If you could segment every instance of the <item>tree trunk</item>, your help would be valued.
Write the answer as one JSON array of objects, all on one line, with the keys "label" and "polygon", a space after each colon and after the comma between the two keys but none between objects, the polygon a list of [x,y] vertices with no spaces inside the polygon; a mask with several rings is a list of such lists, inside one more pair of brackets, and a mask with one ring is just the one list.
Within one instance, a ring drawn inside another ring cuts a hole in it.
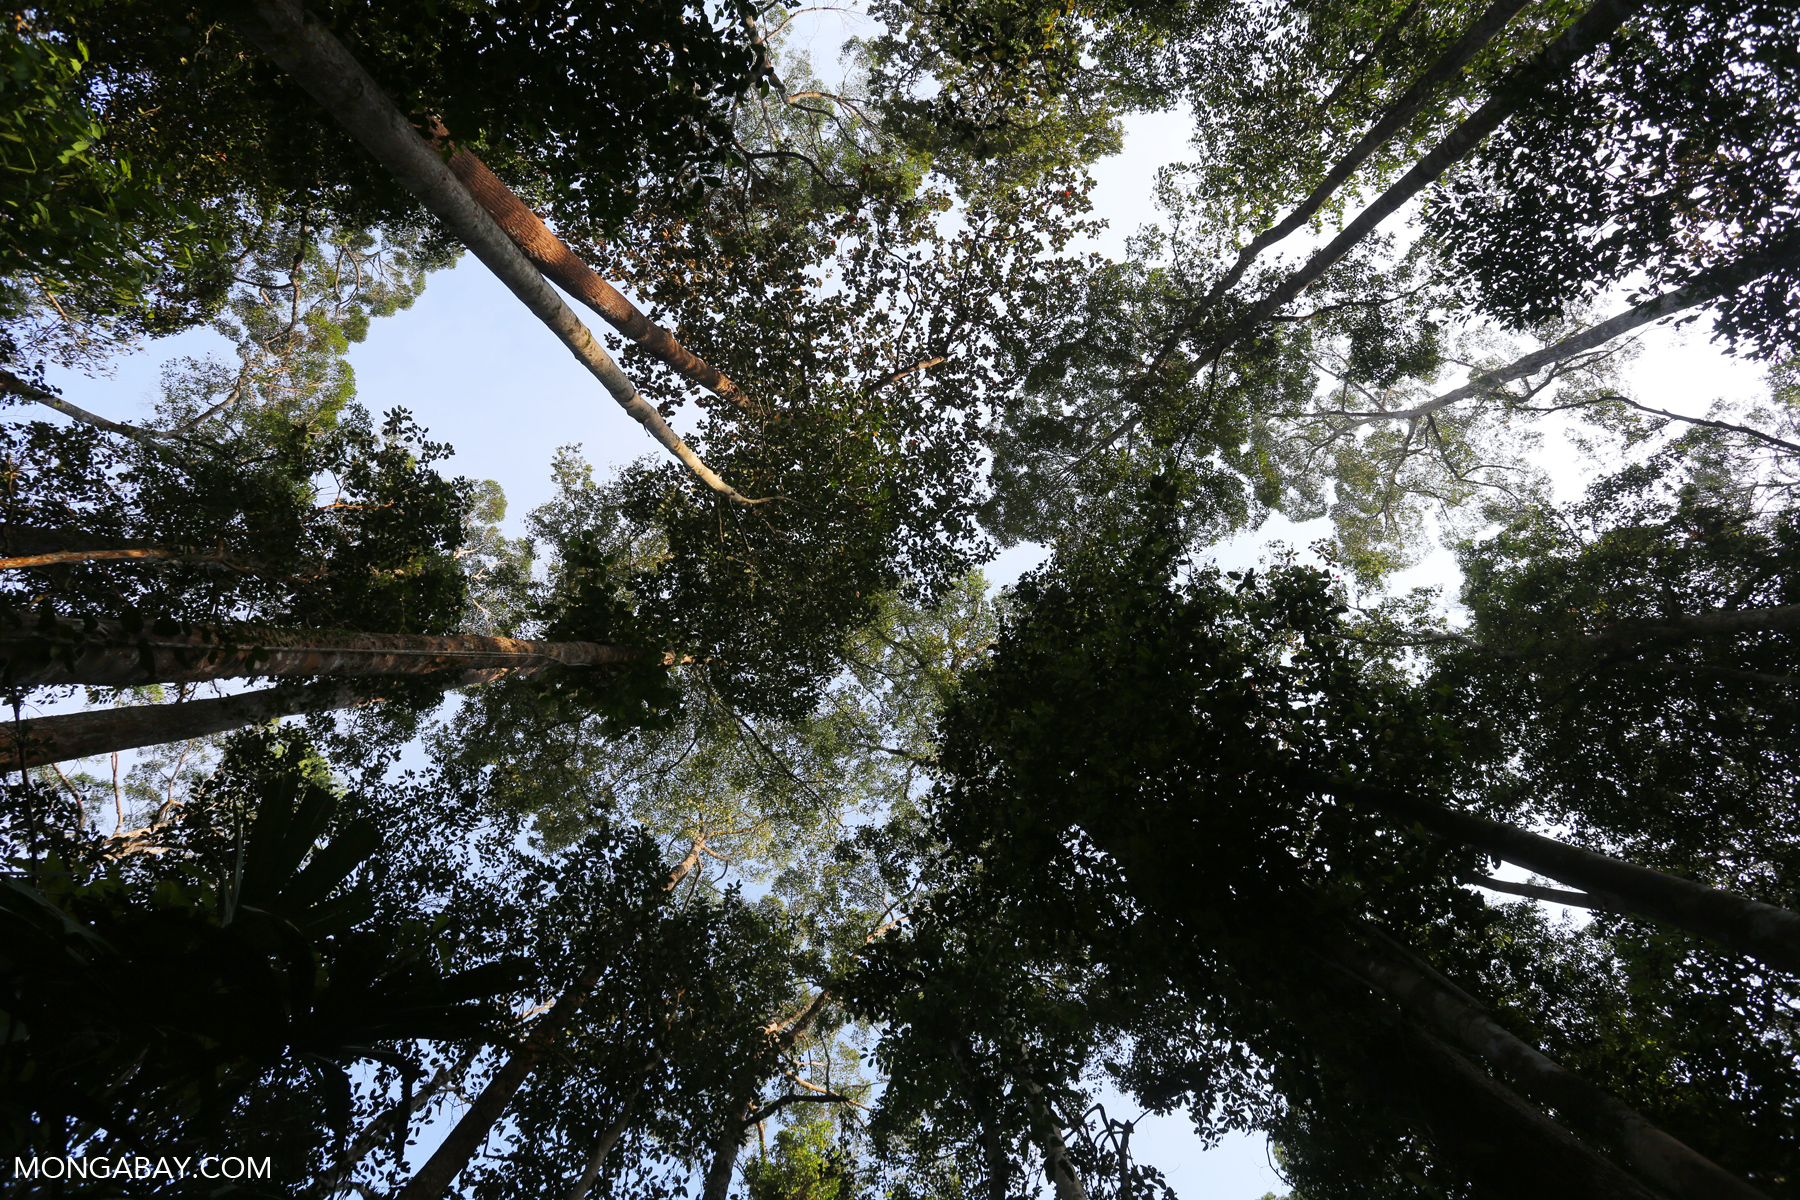
[{"label": "tree trunk", "polygon": [[397,1105],[369,1122],[353,1141],[335,1165],[307,1191],[316,1198],[328,1197],[341,1190],[350,1175],[366,1156],[380,1143],[406,1127],[412,1116],[426,1107],[437,1093],[467,1072],[480,1048],[477,1044],[466,1049],[454,1064],[447,1064],[421,1089],[414,1093],[410,1105]]},{"label": "tree trunk", "polygon": [[287,716],[355,706],[372,700],[343,683],[323,683],[292,687],[277,687],[230,696],[163,704],[135,705],[26,719],[0,727],[0,769],[26,767],[193,739]]},{"label": "tree trunk", "polygon": [[1587,329],[1524,356],[1503,367],[1475,373],[1467,384],[1412,408],[1380,413],[1358,414],[1358,424],[1381,420],[1415,420],[1597,347],[1628,332],[1672,314],[1711,301],[1765,275],[1800,261],[1800,237],[1791,237],[1763,249],[1706,270],[1685,285],[1641,303]]},{"label": "tree trunk", "polygon": [[1659,1200],[1663,1199],[1458,1053],[1410,1022],[1400,1021],[1391,1044],[1377,1046],[1369,1065],[1391,1090],[1405,1094],[1412,1121],[1423,1128],[1438,1151],[1493,1194],[1551,1200]]},{"label": "tree trunk", "polygon": [[1453,1043],[1516,1079],[1524,1094],[1552,1108],[1615,1154],[1646,1183],[1682,1200],[1769,1200],[1765,1195],[1657,1127],[1614,1096],[1568,1070],[1500,1025],[1477,1003],[1429,969],[1417,969],[1391,956],[1371,951],[1348,938],[1325,939],[1327,957],[1399,1004],[1402,1009],[1446,1034]]},{"label": "tree trunk", "polygon": [[[757,1097],[754,1092],[738,1106],[716,1146],[704,1180],[701,1200],[725,1200],[742,1143],[750,1121],[750,1113]],[[813,1022],[831,998],[831,992],[822,990],[801,1011],[790,1018],[773,1020],[763,1031],[774,1040],[777,1051],[786,1052]]]},{"label": "tree trunk", "polygon": [[430,121],[430,143],[441,152],[452,149],[448,167],[532,263],[548,278],[587,305],[622,334],[690,381],[743,408],[749,403],[740,388],[725,375],[685,348],[670,332],[652,322],[621,293],[586,264],[529,207],[468,150],[456,146],[440,122]]},{"label": "tree trunk", "polygon": [[1041,1148],[1044,1155],[1046,1176],[1055,1190],[1057,1200],[1088,1200],[1086,1190],[1069,1155],[1060,1125],[1045,1099],[1043,1088],[1027,1076],[1022,1079],[1033,1121],[1037,1128]]},{"label": "tree trunk", "polygon": [[1505,120],[1607,38],[1648,0],[1598,0],[1531,60],[1514,69],[1497,83],[1490,98],[1446,135],[1437,145],[1344,228],[1336,237],[1220,333],[1188,369],[1194,372],[1216,360],[1235,342],[1305,290],[1386,219],[1469,153]]},{"label": "tree trunk", "polygon": [[648,1069],[644,1078],[626,1099],[615,1119],[602,1131],[592,1155],[582,1174],[570,1190],[567,1200],[584,1200],[603,1169],[605,1160],[613,1147],[627,1129],[640,1101],[648,1075]]},{"label": "tree trunk", "polygon": [[[1197,308],[1203,314],[1215,306],[1263,250],[1293,234],[1322,209],[1332,196],[1369,157],[1413,120],[1440,86],[1454,78],[1482,48],[1496,37],[1529,0],[1496,0],[1465,32],[1453,46],[1412,83],[1338,161],[1311,194],[1280,221],[1245,246],[1230,269],[1217,280]],[[1364,60],[1351,71],[1322,106],[1328,108],[1363,65],[1381,52],[1419,5],[1415,3],[1397,18]]]},{"label": "tree trunk", "polygon": [[555,1003],[493,1077],[440,1146],[396,1196],[394,1200],[440,1200],[508,1108],[514,1096],[598,982],[599,970],[589,969]]},{"label": "tree trunk", "polygon": [[1487,876],[1471,875],[1463,877],[1463,881],[1489,890],[1599,911],[1617,911],[1585,892],[1564,891],[1528,883],[1503,880]]},{"label": "tree trunk", "polygon": [[468,635],[441,636],[282,630],[237,626],[193,626],[183,633],[127,632],[118,622],[102,621],[89,633],[78,620],[58,619],[51,633],[34,626],[0,628],[0,687],[18,688],[59,685],[130,686],[161,682],[197,682],[229,678],[327,675],[341,677],[422,677],[444,672],[537,669],[553,665],[585,667],[647,660],[652,652],[583,642],[548,642]]},{"label": "tree trunk", "polygon": [[1580,848],[1514,826],[1388,791],[1347,789],[1339,793],[1345,799],[1361,801],[1459,843],[1483,851],[1590,894],[1609,907],[1660,920],[1746,953],[1782,970],[1800,972],[1800,914],[1762,902]]},{"label": "tree trunk", "polygon": [[554,289],[337,38],[293,0],[239,0],[237,26],[248,39],[289,74],[435,215],[545,324],[624,409],[710,489],[735,501],[751,503],[711,470],[664,421]]},{"label": "tree trunk", "polygon": [[714,1147],[713,1155],[704,1178],[701,1200],[726,1200],[740,1149],[749,1123],[752,1100],[747,1100],[728,1115],[727,1126]]}]

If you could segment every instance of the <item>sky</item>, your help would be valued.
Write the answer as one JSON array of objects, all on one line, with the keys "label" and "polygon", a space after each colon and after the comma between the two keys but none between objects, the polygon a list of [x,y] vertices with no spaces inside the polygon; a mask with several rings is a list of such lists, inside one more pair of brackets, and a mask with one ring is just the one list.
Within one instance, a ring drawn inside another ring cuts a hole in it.
[{"label": "sky", "polygon": [[[600,469],[660,451],[539,323],[478,263],[468,257],[454,269],[435,276],[413,309],[376,323],[368,340],[351,353],[360,400],[377,414],[398,405],[410,409],[435,439],[456,447],[446,472],[499,481],[509,498],[508,524],[516,535],[525,512],[551,497],[549,462],[557,447],[574,444]],[[1288,1190],[1269,1163],[1265,1139],[1241,1135],[1203,1151],[1183,1116],[1144,1118],[1132,1140],[1139,1157],[1160,1167],[1183,1200],[1248,1200]],[[1706,343],[1704,328],[1681,333],[1654,332],[1627,374],[1628,387],[1644,403],[1698,415],[1717,397],[1755,397],[1764,389],[1762,368],[1728,358]],[[1096,248],[1119,254],[1125,235],[1157,217],[1149,202],[1155,171],[1185,152],[1186,118],[1179,112],[1128,117],[1124,152],[1096,167],[1095,209],[1111,226]],[[65,372],[51,375],[69,400],[103,416],[128,421],[149,411],[162,363],[181,356],[229,350],[219,336],[198,330],[150,346],[120,363],[110,378],[91,379]],[[1330,532],[1324,520],[1297,526],[1278,516],[1262,529],[1219,546],[1213,554],[1225,567],[1252,565],[1274,539],[1300,547]],[[1564,499],[1577,495],[1590,468],[1554,437],[1546,440],[1545,460]],[[1397,589],[1436,584],[1456,595],[1455,562],[1441,550],[1395,579]],[[1003,585],[1042,560],[1043,548],[1029,545],[1007,550],[989,568],[990,581]],[[833,12],[806,35],[822,68],[847,28]],[[1101,1097],[1112,1117],[1130,1120],[1138,1110],[1112,1092]],[[430,1146],[421,1144],[410,1157],[421,1162]]]}]

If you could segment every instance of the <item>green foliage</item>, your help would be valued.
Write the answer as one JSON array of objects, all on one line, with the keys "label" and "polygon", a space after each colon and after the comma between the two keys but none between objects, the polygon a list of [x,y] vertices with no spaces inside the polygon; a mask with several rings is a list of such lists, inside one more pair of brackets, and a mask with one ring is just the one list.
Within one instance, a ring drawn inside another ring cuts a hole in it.
[{"label": "green foliage", "polygon": [[[31,352],[33,336],[16,325],[31,308],[71,311],[107,323],[157,327],[172,318],[146,297],[163,268],[188,269],[207,248],[194,206],[169,185],[165,168],[155,160],[120,155],[91,104],[93,70],[87,46],[10,15],[0,33],[0,359]],[[65,354],[80,348],[64,340]]]},{"label": "green foliage", "polygon": [[782,1129],[774,1137],[774,1149],[751,1160],[745,1167],[745,1185],[750,1200],[856,1200],[860,1193],[854,1159],[837,1143],[833,1124],[828,1118],[816,1117]]}]

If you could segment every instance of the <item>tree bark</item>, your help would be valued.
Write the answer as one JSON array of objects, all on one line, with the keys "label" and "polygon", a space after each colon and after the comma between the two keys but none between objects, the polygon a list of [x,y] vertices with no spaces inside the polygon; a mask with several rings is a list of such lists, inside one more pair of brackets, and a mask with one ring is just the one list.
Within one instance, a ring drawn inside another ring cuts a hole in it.
[{"label": "tree bark", "polygon": [[[1648,2],[1644,0],[1598,0],[1534,58],[1509,73],[1496,87],[1492,97],[1443,137],[1438,144],[1318,252],[1219,334],[1193,366],[1197,369],[1217,360],[1227,348],[1306,289],[1387,218],[1473,150],[1507,118],[1537,95],[1544,85],[1559,78]],[[1195,327],[1192,321],[1184,323],[1184,332]]]},{"label": "tree bark", "polygon": [[1338,790],[1342,798],[1365,803],[1451,840],[1485,852],[1585,892],[1616,909],[1663,921],[1747,954],[1779,969],[1800,972],[1800,914],[1769,904],[1584,849],[1481,816],[1386,790],[1351,788]]},{"label": "tree bark", "polygon": [[440,1200],[508,1108],[514,1096],[598,982],[599,968],[592,968],[584,972],[543,1017],[485,1087],[441,1145],[396,1196],[394,1200]]},{"label": "tree bark", "polygon": [[347,1148],[336,1164],[308,1190],[311,1195],[318,1198],[328,1197],[342,1189],[350,1174],[375,1147],[405,1127],[412,1116],[426,1107],[439,1091],[466,1073],[480,1049],[479,1045],[468,1047],[454,1064],[447,1064],[421,1089],[414,1093],[410,1105],[397,1105],[369,1122]]},{"label": "tree bark", "polygon": [[[1449,81],[1484,47],[1496,37],[1529,0],[1496,0],[1446,53],[1414,81],[1338,161],[1310,194],[1283,219],[1246,245],[1231,268],[1213,284],[1196,309],[1203,314],[1211,309],[1240,278],[1263,250],[1294,233],[1321,210],[1338,188],[1378,150],[1414,119],[1441,85]],[[1418,6],[1414,4],[1395,20],[1376,47],[1338,87],[1324,105],[1328,107],[1369,58],[1376,57]]]},{"label": "tree bark", "polygon": [[476,156],[455,144],[440,122],[430,121],[430,143],[441,152],[450,151],[449,168],[531,262],[549,279],[587,305],[622,334],[690,381],[743,408],[749,403],[741,389],[724,374],[685,348],[670,332],[652,322],[610,283],[597,274]]},{"label": "tree bark", "polygon": [[[754,1092],[735,1109],[714,1149],[704,1180],[701,1200],[725,1200],[742,1143],[750,1121],[750,1113],[756,1098]],[[831,992],[822,990],[798,1013],[791,1018],[774,1020],[763,1031],[774,1040],[777,1051],[785,1052],[813,1022],[831,998]]]},{"label": "tree bark", "polygon": [[569,1192],[567,1200],[585,1200],[598,1177],[611,1150],[629,1126],[642,1096],[645,1081],[641,1080],[626,1099],[615,1119],[602,1131],[595,1148],[583,1172]]},{"label": "tree bark", "polygon": [[1452,1042],[1514,1078],[1527,1096],[1551,1107],[1614,1154],[1648,1184],[1681,1200],[1768,1200],[1767,1196],[1649,1122],[1614,1096],[1568,1070],[1497,1023],[1480,1005],[1426,968],[1420,971],[1388,954],[1375,953],[1346,937],[1323,939],[1327,957],[1399,1004],[1403,1010],[1448,1035]]},{"label": "tree bark", "polygon": [[750,1119],[750,1112],[753,1100],[746,1100],[729,1114],[726,1127],[715,1147],[703,1181],[701,1200],[726,1200],[738,1156]]},{"label": "tree bark", "polygon": [[295,687],[276,687],[230,696],[163,704],[135,705],[26,719],[14,724],[0,725],[0,769],[32,766],[193,739],[291,715],[357,706],[372,699],[343,683],[320,683]]},{"label": "tree bark", "polygon": [[225,626],[195,626],[178,633],[128,632],[116,622],[98,622],[92,633],[85,633],[81,622],[59,618],[49,633],[35,626],[0,628],[0,687],[16,688],[59,685],[119,686],[265,676],[414,677],[453,671],[536,669],[552,665],[587,667],[647,660],[652,652],[583,642],[527,641],[500,637],[346,633]]},{"label": "tree bark", "polygon": [[1558,890],[1528,883],[1508,881],[1486,876],[1474,875],[1465,877],[1463,881],[1489,890],[1599,911],[1616,911],[1587,893]]},{"label": "tree bark", "polygon": [[737,502],[752,504],[708,467],[663,420],[544,277],[336,37],[293,0],[239,0],[237,27],[253,44],[286,71],[461,240],[558,338],[624,409],[710,489]]},{"label": "tree bark", "polygon": [[1682,286],[1644,302],[1595,325],[1524,356],[1503,367],[1475,373],[1466,384],[1409,409],[1353,414],[1357,424],[1365,424],[1380,420],[1416,420],[1461,401],[1483,393],[1599,346],[1631,331],[1681,311],[1709,302],[1776,270],[1800,264],[1800,235],[1780,241],[1765,249],[1709,269]]},{"label": "tree bark", "polygon": [[1058,1200],[1088,1200],[1088,1196],[1070,1156],[1059,1124],[1044,1097],[1044,1089],[1026,1075],[1022,1080],[1032,1118],[1038,1130],[1040,1146],[1045,1157],[1045,1172],[1055,1191]]},{"label": "tree bark", "polygon": [[168,435],[126,424],[111,421],[81,408],[42,388],[36,387],[8,371],[0,368],[0,393],[12,393],[54,409],[73,419],[108,432],[122,435],[159,452],[170,452],[173,448],[164,442]]},{"label": "tree bark", "polygon": [[1408,1095],[1411,1118],[1425,1130],[1435,1146],[1493,1194],[1543,1197],[1547,1200],[1664,1200],[1443,1042],[1403,1020],[1395,1031],[1398,1054],[1383,1054],[1370,1065]]}]

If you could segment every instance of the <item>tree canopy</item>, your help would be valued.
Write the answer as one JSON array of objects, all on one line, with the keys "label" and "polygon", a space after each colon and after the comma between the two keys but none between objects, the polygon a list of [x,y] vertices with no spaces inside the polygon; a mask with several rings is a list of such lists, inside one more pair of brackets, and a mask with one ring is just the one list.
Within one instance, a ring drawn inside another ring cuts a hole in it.
[{"label": "tree canopy", "polygon": [[[1270,0],[1266,3],[875,0],[834,68],[803,52],[810,7],[718,0],[56,2],[7,11],[0,56],[0,687],[13,716],[0,738],[0,1151],[18,1195],[836,1200],[1177,1200],[1126,1112],[1184,1115],[1199,1140],[1264,1135],[1294,1198],[1774,1200],[1800,1194],[1799,649],[1800,324],[1800,9],[1745,0]],[[428,396],[364,396],[349,358],[451,268],[486,272],[650,439],[621,467],[556,452],[549,500],[509,520],[505,482],[453,477]],[[1095,182],[1138,113],[1182,114],[1191,139],[1153,185],[1159,216],[1107,250]],[[1633,372],[1640,345],[1686,326],[1767,373],[1767,394],[1664,406]],[[216,353],[171,357],[145,411],[77,406],[57,383],[205,329]],[[1216,559],[1281,516],[1318,539],[1227,570]],[[1399,581],[1440,547],[1454,553],[1456,595]],[[1027,543],[1042,563],[997,592],[980,568]],[[185,1167],[225,1157],[267,1165],[224,1180]]]}]

